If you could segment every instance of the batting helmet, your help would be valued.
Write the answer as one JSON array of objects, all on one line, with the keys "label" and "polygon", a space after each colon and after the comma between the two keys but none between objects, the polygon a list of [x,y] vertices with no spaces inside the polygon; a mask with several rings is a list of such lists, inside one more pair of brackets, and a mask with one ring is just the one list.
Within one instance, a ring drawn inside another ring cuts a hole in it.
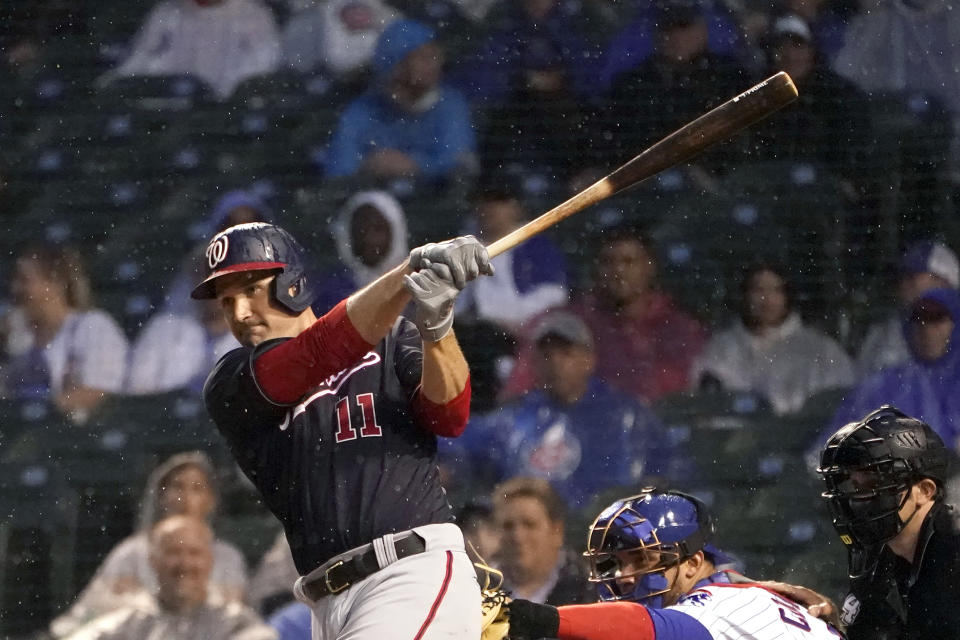
[{"label": "batting helmet", "polygon": [[193,299],[210,299],[216,297],[215,280],[227,274],[258,270],[274,270],[279,271],[271,286],[271,292],[278,303],[292,313],[297,314],[305,310],[314,300],[314,292],[307,286],[304,249],[286,230],[268,223],[254,222],[232,226],[214,236],[205,252],[208,275],[191,293]]},{"label": "batting helmet", "polygon": [[[708,543],[714,533],[714,524],[705,504],[693,496],[676,491],[659,492],[652,488],[646,488],[639,494],[616,501],[601,512],[589,528],[586,555],[590,564],[589,580],[597,585],[599,600],[631,600],[656,608],[663,606],[663,596],[673,586],[665,576],[664,571],[703,550],[715,564],[730,562],[730,558]],[[640,569],[629,571],[622,570],[620,554],[625,552],[651,552],[649,564],[643,563]],[[631,586],[623,579],[636,577]]]},{"label": "batting helmet", "polygon": [[930,426],[920,420],[908,416],[894,407],[885,405],[857,422],[849,423],[831,436],[822,452],[818,471],[828,488],[822,495],[829,503],[833,518],[833,525],[848,548],[864,549],[877,546],[895,537],[912,517],[902,521],[898,513],[906,502],[910,486],[924,478],[930,478],[942,487],[947,475],[948,453],[942,440]]}]

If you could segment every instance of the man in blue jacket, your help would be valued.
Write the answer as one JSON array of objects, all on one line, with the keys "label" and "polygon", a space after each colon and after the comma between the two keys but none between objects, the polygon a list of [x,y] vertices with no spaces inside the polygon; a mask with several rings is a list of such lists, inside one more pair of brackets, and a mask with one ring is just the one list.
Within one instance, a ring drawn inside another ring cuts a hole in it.
[{"label": "man in blue jacket", "polygon": [[533,333],[538,354],[537,389],[473,422],[465,439],[460,439],[470,468],[494,470],[495,480],[517,475],[546,477],[575,511],[585,508],[603,491],[614,487],[635,486],[642,478],[672,476],[680,471],[680,461],[674,455],[662,426],[654,414],[633,398],[612,389],[593,375],[596,362],[591,333],[582,320],[566,310],[555,310],[545,315]]},{"label": "man in blue jacket", "polygon": [[443,50],[435,40],[435,33],[430,27],[414,20],[401,19],[388,26],[378,40],[373,59],[374,77],[369,90],[349,104],[338,122],[326,157],[326,176],[331,177],[349,176],[361,172],[383,179],[421,176],[429,180],[448,176],[457,169],[475,167],[475,142],[468,103],[459,92],[442,84]]}]

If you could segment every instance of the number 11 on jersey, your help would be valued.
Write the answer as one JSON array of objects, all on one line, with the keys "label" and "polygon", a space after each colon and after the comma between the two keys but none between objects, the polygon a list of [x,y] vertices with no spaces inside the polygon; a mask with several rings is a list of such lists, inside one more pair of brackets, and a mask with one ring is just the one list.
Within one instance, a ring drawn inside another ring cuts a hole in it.
[{"label": "number 11 on jersey", "polygon": [[[360,437],[378,437],[382,435],[382,431],[377,421],[373,393],[365,393],[355,396],[356,403],[361,411],[363,424],[359,433]],[[338,443],[355,440],[358,436],[357,432],[352,425],[349,396],[340,399],[336,405],[336,415],[338,427],[334,440]]]}]

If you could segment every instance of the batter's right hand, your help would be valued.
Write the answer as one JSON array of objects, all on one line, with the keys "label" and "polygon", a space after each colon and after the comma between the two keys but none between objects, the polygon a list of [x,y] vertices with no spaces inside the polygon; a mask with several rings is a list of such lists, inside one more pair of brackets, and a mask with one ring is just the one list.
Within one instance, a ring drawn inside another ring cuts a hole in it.
[{"label": "batter's right hand", "polygon": [[432,263],[434,271],[441,271],[441,265],[448,267],[450,277],[458,289],[463,289],[467,282],[476,278],[481,274],[493,275],[494,269],[486,249],[473,235],[460,237],[440,243],[430,243],[414,249],[410,252],[409,264],[415,271],[419,271]]}]

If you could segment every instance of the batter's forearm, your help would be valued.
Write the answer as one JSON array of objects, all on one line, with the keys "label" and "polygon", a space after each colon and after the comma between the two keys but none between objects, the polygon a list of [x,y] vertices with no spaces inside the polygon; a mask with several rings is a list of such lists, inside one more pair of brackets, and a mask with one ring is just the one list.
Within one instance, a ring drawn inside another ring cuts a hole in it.
[{"label": "batter's forearm", "polygon": [[452,330],[448,335],[436,342],[423,341],[423,362],[421,378],[421,392],[427,400],[437,404],[448,403],[463,391],[469,376],[469,368]]},{"label": "batter's forearm", "polygon": [[360,335],[371,344],[378,344],[391,329],[397,318],[411,298],[402,285],[402,276],[412,272],[406,260],[404,263],[388,272],[347,299],[347,316]]}]

